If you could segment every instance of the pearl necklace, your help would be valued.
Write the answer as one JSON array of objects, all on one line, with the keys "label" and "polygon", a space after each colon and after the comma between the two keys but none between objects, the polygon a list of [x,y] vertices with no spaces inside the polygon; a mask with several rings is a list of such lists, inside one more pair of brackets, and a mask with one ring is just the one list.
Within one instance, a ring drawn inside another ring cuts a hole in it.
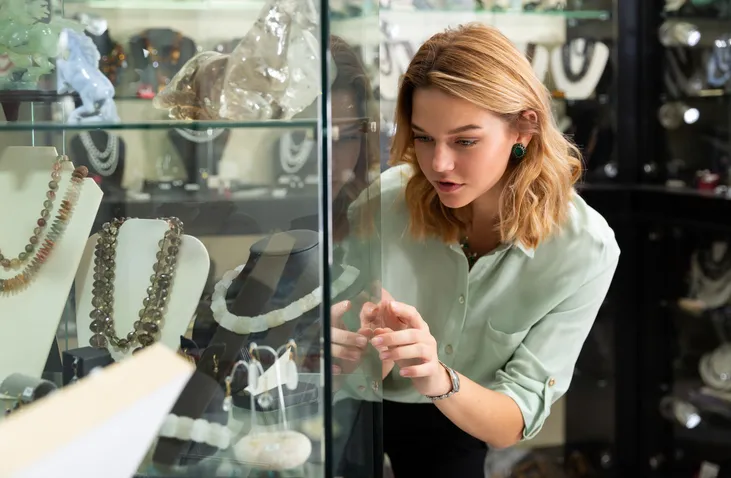
[{"label": "pearl necklace", "polygon": [[293,142],[292,133],[287,133],[280,138],[279,147],[280,162],[283,172],[290,174],[294,174],[300,171],[310,156],[314,147],[314,141],[304,138],[299,144]]},{"label": "pearl necklace", "polygon": [[[243,335],[258,332],[262,332],[295,319],[303,315],[318,306],[322,300],[322,288],[318,286],[310,293],[283,308],[253,317],[237,316],[229,311],[226,302],[226,294],[233,281],[238,277],[244,268],[244,265],[239,265],[236,269],[226,272],[220,281],[215,285],[212,297],[211,309],[215,320],[223,328],[236,334]],[[335,297],[343,292],[354,283],[360,273],[356,268],[346,265],[344,271],[331,285],[331,296]]]},{"label": "pearl necklace", "polygon": [[213,141],[219,137],[225,130],[224,128],[217,128],[215,129],[209,128],[204,131],[194,130],[183,128],[175,128],[176,132],[186,140],[197,143],[204,143]]},{"label": "pearl necklace", "polygon": [[164,219],[169,227],[164,236],[158,243],[159,247],[146,296],[143,300],[143,306],[139,312],[139,320],[134,322],[133,330],[128,333],[125,338],[118,337],[115,330],[114,313],[114,293],[115,261],[118,231],[127,219],[117,219],[103,225],[95,248],[92,307],[90,329],[94,333],[90,339],[90,345],[95,348],[106,348],[109,344],[125,352],[136,343],[140,345],[133,353],[153,344],[157,339],[157,335],[161,330],[175,270],[183,231],[183,223],[175,217]]},{"label": "pearl necklace", "polygon": [[102,176],[107,177],[112,175],[117,170],[119,159],[119,138],[115,135],[107,133],[107,143],[104,151],[100,151],[94,143],[89,132],[83,130],[79,135],[81,141],[86,151],[88,159],[94,170]]}]

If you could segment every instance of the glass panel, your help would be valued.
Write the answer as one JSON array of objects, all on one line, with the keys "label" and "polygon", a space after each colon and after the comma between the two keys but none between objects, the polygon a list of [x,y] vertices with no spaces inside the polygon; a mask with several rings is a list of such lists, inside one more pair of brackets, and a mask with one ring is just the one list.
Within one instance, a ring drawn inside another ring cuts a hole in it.
[{"label": "glass panel", "polygon": [[[61,2],[10,0],[0,14],[18,38],[27,33],[32,40],[0,49],[0,98],[4,116],[0,126],[0,235],[2,239],[0,316],[17,318],[3,328],[3,337],[19,346],[0,349],[0,396],[7,408],[17,407],[17,384],[60,388],[86,379],[92,369],[129,359],[135,349],[159,342],[195,365],[195,371],[166,417],[139,469],[139,476],[271,477],[376,476],[381,466],[379,386],[382,374],[372,351],[350,371],[337,359],[331,363],[329,338],[340,332],[358,332],[358,308],[378,278],[380,245],[367,228],[375,226],[378,204],[349,220],[348,213],[357,197],[378,197],[366,188],[379,171],[379,109],[373,85],[378,61],[378,8],[365,1],[330,10],[328,3],[293,0],[229,1],[95,1]],[[338,313],[340,302],[354,302],[348,314]],[[330,365],[338,365],[341,373],[333,378]],[[360,394],[362,383],[368,384],[369,395]]]},{"label": "glass panel", "polygon": [[[579,187],[590,205],[600,210],[617,229],[619,217],[609,217],[602,203],[590,192],[615,186],[618,174],[615,143],[616,92],[615,1],[524,2],[499,1],[479,2],[439,1],[417,2],[393,0],[382,4],[380,15],[380,81],[378,88],[382,119],[381,125],[382,167],[387,169],[388,147],[393,130],[394,112],[400,79],[420,45],[432,35],[449,27],[469,22],[479,22],[495,26],[524,51],[531,60],[534,70],[552,93],[556,120],[564,133],[572,137],[582,150],[587,171],[583,182]],[[520,446],[535,448],[529,455],[513,450],[490,450],[487,466],[503,469],[509,463],[515,463],[516,474],[560,463],[572,476],[611,467],[614,439],[614,366],[612,353],[614,345],[613,324],[617,314],[617,295],[612,289],[584,348],[571,387],[565,398],[553,405],[552,412],[542,432],[534,439]],[[388,423],[384,423],[384,432],[389,435]],[[384,218],[388,209],[383,205]]]},{"label": "glass panel", "polygon": [[[330,450],[332,477],[367,478],[380,476],[382,472],[381,418],[382,414],[381,383],[381,369],[376,350],[368,345],[357,345],[353,340],[371,338],[376,325],[361,320],[360,310],[367,301],[379,301],[380,245],[377,232],[380,209],[379,185],[370,183],[380,174],[379,122],[380,110],[376,96],[378,81],[378,4],[368,0],[330,4],[331,53],[337,72],[330,89],[330,104],[333,124],[331,139],[332,248],[331,283],[332,311],[331,319],[332,361],[332,446]],[[345,291],[343,279],[352,277],[354,284]]]},{"label": "glass panel", "polygon": [[659,251],[647,254],[653,261],[649,267],[661,272],[648,300],[657,317],[654,327],[657,339],[650,341],[653,379],[660,383],[659,391],[649,396],[653,411],[648,429],[660,430],[650,451],[659,459],[658,473],[691,476],[727,472],[728,450],[731,445],[731,398],[728,384],[731,271],[727,210],[731,180],[729,145],[731,126],[729,119],[729,61],[731,50],[731,1],[722,0],[715,2],[671,2],[652,19],[657,26],[657,49],[660,54],[655,80],[660,90],[655,112],[658,132],[655,143],[657,164],[645,164],[641,178],[644,207],[659,211],[664,205],[670,213],[652,217],[645,248]]}]

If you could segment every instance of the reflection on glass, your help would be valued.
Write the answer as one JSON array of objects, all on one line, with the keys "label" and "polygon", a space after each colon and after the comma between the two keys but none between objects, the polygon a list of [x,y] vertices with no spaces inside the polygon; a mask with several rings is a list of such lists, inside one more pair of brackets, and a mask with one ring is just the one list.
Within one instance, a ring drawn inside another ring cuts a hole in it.
[{"label": "reflection on glass", "polygon": [[659,34],[660,42],[665,46],[694,46],[698,44],[701,38],[701,34],[697,27],[692,23],[681,21],[668,20],[662,24],[659,30]]},{"label": "reflection on glass", "polygon": [[688,124],[688,125],[696,123],[700,117],[700,113],[698,109],[689,106],[681,102],[671,102],[662,105],[658,113],[658,117],[661,124],[667,129],[675,129],[679,127],[683,124]]}]

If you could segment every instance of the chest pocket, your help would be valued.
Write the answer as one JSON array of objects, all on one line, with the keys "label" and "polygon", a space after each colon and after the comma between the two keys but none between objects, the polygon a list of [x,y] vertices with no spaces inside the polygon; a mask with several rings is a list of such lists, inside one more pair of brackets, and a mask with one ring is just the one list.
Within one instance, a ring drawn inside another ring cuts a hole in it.
[{"label": "chest pocket", "polygon": [[484,328],[484,334],[483,351],[485,359],[493,363],[495,369],[500,369],[507,363],[528,334],[529,329],[511,333],[505,333],[494,328],[489,318],[485,323]]}]

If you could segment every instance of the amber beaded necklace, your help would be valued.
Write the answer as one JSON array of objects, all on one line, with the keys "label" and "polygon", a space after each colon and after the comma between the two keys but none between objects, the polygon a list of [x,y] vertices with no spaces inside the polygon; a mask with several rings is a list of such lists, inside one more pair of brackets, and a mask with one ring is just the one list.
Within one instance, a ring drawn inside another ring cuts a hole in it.
[{"label": "amber beaded necklace", "polygon": [[149,33],[147,30],[142,36],[144,47],[149,53],[149,62],[155,70],[156,79],[158,83],[157,88],[158,92],[162,91],[170,81],[173,74],[168,74],[168,71],[162,72],[163,68],[167,70],[175,70],[181,55],[181,46],[183,38],[182,34],[178,32],[173,43],[170,47],[170,52],[168,56],[162,57],[159,50],[153,45],[148,37]]},{"label": "amber beaded necklace", "polygon": [[68,156],[59,156],[54,162],[52,167],[51,178],[41,212],[28,243],[24,248],[24,250],[18,254],[16,258],[10,259],[0,251],[0,265],[6,270],[19,270],[28,260],[32,258],[38,244],[41,236],[47,225],[47,222],[53,208],[60,177],[60,172],[63,167],[64,163],[68,161]]},{"label": "amber beaded necklace", "polygon": [[[36,239],[34,246],[35,254],[31,257],[25,256],[26,264],[22,271],[8,279],[0,279],[0,294],[7,294],[19,292],[29,285],[53,251],[56,244],[61,238],[71,218],[80,194],[84,179],[88,173],[88,168],[81,166],[74,169],[71,179],[59,208],[58,213],[51,223],[47,233],[40,246],[36,251],[35,246],[40,243],[40,231],[36,234],[37,229],[33,232]],[[49,192],[46,197],[50,200],[55,199],[56,191],[58,187],[58,179],[53,179],[49,185]],[[44,204],[44,211],[48,211],[48,215],[38,220],[38,227],[46,228],[47,218],[50,214],[51,209]],[[53,172],[60,174],[60,167]],[[55,184],[55,190],[50,184]]]}]

